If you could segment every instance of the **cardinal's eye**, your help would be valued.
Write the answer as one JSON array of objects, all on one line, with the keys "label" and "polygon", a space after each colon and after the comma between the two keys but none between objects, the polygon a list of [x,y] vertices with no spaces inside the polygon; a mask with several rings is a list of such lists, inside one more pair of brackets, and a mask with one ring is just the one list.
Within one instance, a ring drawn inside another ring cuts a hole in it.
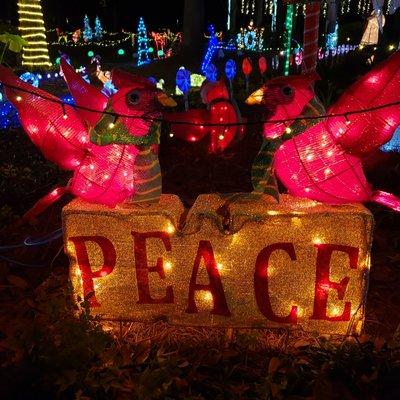
[{"label": "cardinal's eye", "polygon": [[293,89],[289,86],[284,86],[281,90],[284,95],[289,97],[290,96],[293,94]]},{"label": "cardinal's eye", "polygon": [[140,101],[140,93],[136,90],[129,93],[128,92],[127,99],[129,104],[133,105],[137,105]]}]

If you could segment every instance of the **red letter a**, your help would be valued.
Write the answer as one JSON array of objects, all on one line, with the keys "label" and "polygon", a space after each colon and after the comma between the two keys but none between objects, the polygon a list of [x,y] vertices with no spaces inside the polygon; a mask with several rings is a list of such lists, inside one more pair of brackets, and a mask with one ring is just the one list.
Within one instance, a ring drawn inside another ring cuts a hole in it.
[{"label": "red letter a", "polygon": [[[200,241],[198,251],[195,260],[189,287],[188,306],[185,313],[196,313],[198,312],[194,297],[196,291],[207,291],[211,292],[213,299],[213,307],[211,314],[226,316],[230,316],[231,314],[228,308],[222,284],[211,244],[209,241],[202,240]],[[210,283],[207,285],[197,283],[196,280],[202,257],[204,259],[206,270],[208,274]]]}]

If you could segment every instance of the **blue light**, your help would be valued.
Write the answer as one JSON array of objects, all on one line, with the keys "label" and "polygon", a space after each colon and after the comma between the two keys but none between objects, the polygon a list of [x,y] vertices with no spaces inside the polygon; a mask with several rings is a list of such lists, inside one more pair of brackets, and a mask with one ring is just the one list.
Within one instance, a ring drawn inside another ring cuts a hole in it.
[{"label": "blue light", "polygon": [[39,87],[39,79],[37,75],[30,72],[26,72],[20,75],[20,79],[25,82],[30,84],[35,87]]},{"label": "blue light", "polygon": [[229,59],[226,63],[225,67],[225,71],[226,77],[230,80],[234,79],[234,78],[236,74],[236,64],[234,60],[233,59]]},{"label": "blue light", "polygon": [[326,48],[330,50],[336,49],[338,44],[338,25],[336,22],[335,31],[326,35]]},{"label": "blue light", "polygon": [[101,22],[98,16],[96,16],[95,20],[95,24],[93,36],[94,36],[95,40],[101,40],[103,36],[103,29],[101,23]]},{"label": "blue light", "polygon": [[207,49],[202,63],[201,69],[204,75],[206,75],[206,71],[208,66],[211,61],[218,44],[218,40],[216,34],[215,35],[215,30],[213,24],[208,27],[209,34],[210,36]]},{"label": "blue light", "polygon": [[400,126],[399,126],[394,133],[390,141],[380,147],[380,150],[384,152],[395,152],[400,153]]},{"label": "blue light", "polygon": [[102,93],[103,93],[109,97],[118,92],[118,91],[114,85],[111,81],[106,81],[103,86]]},{"label": "blue light", "polygon": [[66,95],[62,96],[61,95],[60,99],[62,102],[67,104],[74,105],[75,103],[73,97],[69,94]]},{"label": "blue light", "polygon": [[17,111],[14,107],[6,98],[0,90],[0,130],[7,130],[11,128],[19,128],[20,124]]},{"label": "blue light", "polygon": [[147,31],[142,17],[140,17],[139,21],[137,37],[138,39],[138,50],[137,52],[138,56],[138,60],[137,65],[139,66],[145,64],[150,63],[149,54]]},{"label": "blue light", "polygon": [[217,69],[215,65],[211,63],[207,66],[205,74],[207,80],[211,82],[216,82],[217,80],[217,73],[218,75]]},{"label": "blue light", "polygon": [[89,19],[87,15],[85,15],[84,20],[84,24],[83,37],[85,41],[91,41],[93,37],[93,33],[91,28],[90,26]]},{"label": "blue light", "polygon": [[190,72],[184,68],[182,68],[177,71],[176,78],[176,84],[181,91],[185,94],[189,91],[191,84],[190,76]]}]

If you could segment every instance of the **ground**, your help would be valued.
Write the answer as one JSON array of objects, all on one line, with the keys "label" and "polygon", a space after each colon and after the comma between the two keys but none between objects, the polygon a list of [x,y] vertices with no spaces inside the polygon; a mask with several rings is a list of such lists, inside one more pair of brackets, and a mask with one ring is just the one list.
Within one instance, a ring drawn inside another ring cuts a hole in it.
[{"label": "ground", "polygon": [[[68,261],[65,257],[61,238],[43,246],[8,249],[0,248],[0,388],[6,399],[206,399],[400,399],[400,332],[398,328],[400,321],[400,215],[379,206],[368,205],[376,218],[365,331],[360,338],[335,338],[281,330],[276,331],[210,330],[171,327],[161,323],[152,325],[132,324],[102,324],[88,315],[85,303],[79,310],[70,302],[68,280]],[[19,128],[1,134],[0,172],[1,220],[0,242],[4,245],[20,243],[28,236],[40,237],[61,227],[60,209],[69,199],[65,198],[38,218],[35,224],[16,225],[19,217],[54,186],[65,183],[69,176],[44,160]],[[188,207],[200,193],[251,191],[250,167],[261,143],[259,126],[254,126],[246,134],[243,140],[218,156],[210,156],[206,150],[206,143],[191,144],[169,137],[167,129],[163,131],[160,159],[163,170],[164,193],[177,193]],[[317,92],[326,103],[332,102],[360,73],[369,68],[355,55],[343,62],[321,68],[322,82],[317,84]],[[400,194],[400,155],[394,154],[375,158],[368,174],[371,182],[382,190]],[[172,59],[161,65],[153,64],[138,72],[146,74],[161,68],[169,78],[182,61]],[[237,91],[239,99],[245,98],[238,83]],[[244,116],[251,117],[247,108],[241,104]],[[60,88],[48,86],[47,90],[58,92]],[[252,88],[260,84],[255,80]]]}]

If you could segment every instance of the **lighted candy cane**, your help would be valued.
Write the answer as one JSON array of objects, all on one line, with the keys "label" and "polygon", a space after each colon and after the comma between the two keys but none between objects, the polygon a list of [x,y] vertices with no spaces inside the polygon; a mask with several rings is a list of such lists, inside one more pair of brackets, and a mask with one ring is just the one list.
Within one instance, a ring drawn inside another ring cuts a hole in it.
[{"label": "lighted candy cane", "polygon": [[319,21],[320,7],[319,2],[313,2],[306,4],[304,27],[303,38],[303,60],[302,73],[308,73],[316,71],[318,48]]}]

